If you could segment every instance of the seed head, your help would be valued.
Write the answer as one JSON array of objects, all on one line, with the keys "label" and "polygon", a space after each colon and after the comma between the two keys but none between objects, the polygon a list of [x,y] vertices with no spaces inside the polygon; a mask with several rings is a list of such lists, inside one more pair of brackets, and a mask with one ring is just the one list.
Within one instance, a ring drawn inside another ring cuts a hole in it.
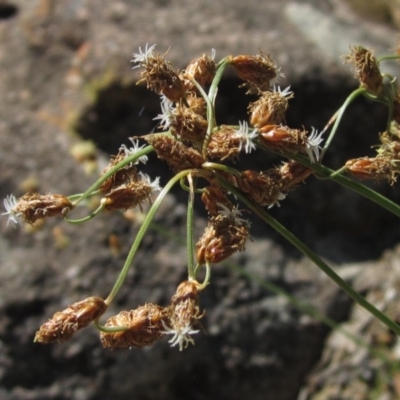
[{"label": "seed head", "polygon": [[301,130],[293,129],[283,125],[266,125],[259,129],[259,138],[261,143],[267,147],[270,148],[288,152],[296,152],[302,149],[304,150],[306,146],[307,140],[306,136],[306,132]]},{"label": "seed head", "polygon": [[[121,168],[111,176],[103,182],[99,189],[104,193],[107,193],[125,183],[138,180],[138,174],[136,166],[138,164],[141,162],[145,164],[149,158],[145,155],[140,157],[134,162],[128,164]],[[116,156],[112,156],[109,165],[102,171],[101,176],[105,175],[109,171],[119,163],[128,157],[136,153],[141,150],[145,146],[139,146],[138,141],[131,138],[129,138],[134,146],[130,148],[124,145],[120,146],[119,152]]]},{"label": "seed head", "polygon": [[197,96],[193,93],[191,93],[187,98],[187,102],[191,111],[200,116],[204,118],[206,118],[207,109],[205,100],[203,97],[199,97]]},{"label": "seed head", "polygon": [[12,195],[7,196],[3,203],[7,211],[1,215],[9,215],[8,222],[12,220],[16,224],[19,218],[30,224],[34,224],[38,220],[46,218],[44,217],[64,216],[74,207],[68,198],[62,195],[56,194],[51,194],[43,195],[36,193],[31,194],[26,194],[18,200]]},{"label": "seed head", "polygon": [[178,102],[186,97],[186,93],[183,81],[179,78],[178,74],[174,69],[171,63],[165,60],[164,57],[158,54],[154,55],[153,52],[155,45],[151,46],[149,49],[147,44],[144,52],[143,53],[139,47],[139,53],[134,54],[132,62],[137,64],[134,68],[143,66],[144,70],[141,74],[141,79],[138,84],[144,81],[146,81],[148,88],[158,94],[163,95],[173,102]]},{"label": "seed head", "polygon": [[279,202],[284,199],[286,195],[283,191],[283,186],[280,173],[279,168],[273,168],[267,171],[260,172],[249,170],[242,172],[241,177],[238,181],[238,185],[244,193],[245,193],[260,206],[266,206],[271,207],[274,205],[279,205]]},{"label": "seed head", "polygon": [[387,180],[392,185],[397,181],[397,177],[400,172],[396,167],[396,164],[392,160],[392,158],[384,155],[380,156],[374,158],[370,158],[366,157],[356,159],[348,160],[345,165],[347,172],[359,179],[383,180]]},{"label": "seed head", "polygon": [[61,343],[67,341],[79,330],[83,329],[93,321],[98,319],[106,310],[107,306],[103,299],[99,297],[90,297],[81,301],[71,305],[63,311],[55,313],[51,319],[41,326],[39,331],[37,331],[33,342],[48,343],[56,342]]},{"label": "seed head", "polygon": [[154,135],[146,135],[144,138],[149,144],[153,146],[158,157],[159,158],[166,161],[170,165],[174,172],[178,172],[186,169],[199,168],[205,161],[201,154],[193,148],[187,147],[185,144],[165,135]]},{"label": "seed head", "polygon": [[117,315],[110,318],[106,321],[105,326],[111,328],[120,327],[126,329],[116,332],[100,332],[100,339],[103,347],[112,349],[119,348],[143,347],[151,345],[160,339],[162,335],[163,325],[163,321],[167,318],[169,311],[168,307],[167,309],[155,304],[147,303],[143,306],[141,306],[134,310],[126,311],[122,311]]},{"label": "seed head", "polygon": [[139,206],[142,211],[142,203],[145,201],[152,202],[152,196],[155,191],[161,191],[161,187],[159,185],[159,176],[152,182],[149,176],[140,172],[138,173],[139,180],[130,181],[112,189],[111,191],[104,196],[102,201],[107,210],[119,209],[126,210]]},{"label": "seed head", "polygon": [[193,281],[185,281],[180,284],[171,300],[171,305],[169,309],[169,318],[163,321],[163,325],[164,329],[161,334],[174,336],[168,341],[171,343],[171,347],[179,345],[180,352],[190,344],[194,344],[194,339],[190,336],[197,333],[200,331],[193,328],[194,325],[199,325],[198,320],[204,316],[204,312],[200,312],[198,295],[197,282]]},{"label": "seed head", "polygon": [[241,214],[237,208],[230,209],[222,204],[218,204],[221,210],[216,216],[210,216],[207,226],[203,235],[199,240],[197,244],[197,260],[201,265],[206,262],[217,263],[222,261],[238,251],[244,251],[246,240],[249,234],[250,225],[248,221],[241,218]]},{"label": "seed head", "polygon": [[192,60],[186,68],[181,74],[181,76],[185,82],[185,86],[187,91],[192,91],[197,92],[197,88],[193,82],[193,79],[203,87],[210,85],[215,75],[216,69],[216,65],[214,60],[215,56],[215,50],[213,50],[211,56],[203,54],[203,56]]},{"label": "seed head", "polygon": [[366,88],[370,91],[375,94],[379,94],[381,92],[383,79],[380,70],[378,61],[373,54],[373,52],[361,46],[350,46],[351,54],[344,56],[345,63],[349,63],[353,64],[355,71],[355,76],[359,81],[361,85]]},{"label": "seed head", "polygon": [[207,210],[211,215],[215,215],[219,214],[222,205],[229,209],[233,209],[233,205],[227,197],[226,193],[223,189],[218,186],[209,186],[204,189],[201,198]]},{"label": "seed head", "polygon": [[196,113],[192,108],[188,108],[182,105],[180,105],[175,109],[174,118],[170,125],[170,131],[177,139],[194,144],[194,145],[202,143],[206,135],[208,124],[207,120],[202,116]]},{"label": "seed head", "polygon": [[294,189],[298,184],[302,182],[310,176],[312,172],[312,170],[303,165],[298,162],[294,161],[290,161],[282,164],[279,168],[279,172],[282,190],[283,192],[287,193]]},{"label": "seed head", "polygon": [[207,155],[212,159],[224,160],[230,158],[238,157],[239,154],[243,149],[247,154],[256,149],[255,141],[258,137],[258,129],[249,129],[247,122],[239,122],[239,126],[238,130],[233,127],[225,125],[221,125],[219,130],[213,133],[209,142],[207,150]]},{"label": "seed head", "polygon": [[291,92],[289,87],[282,91],[278,88],[274,87],[274,91],[265,91],[261,93],[260,99],[254,102],[249,105],[250,120],[250,124],[259,128],[265,125],[276,125],[283,122],[288,105],[288,100],[293,98],[293,92]]},{"label": "seed head", "polygon": [[246,82],[245,84],[249,89],[248,93],[255,93],[269,89],[273,80],[283,75],[280,72],[272,58],[267,54],[260,52],[260,55],[240,55],[232,58],[231,63],[238,77]]}]

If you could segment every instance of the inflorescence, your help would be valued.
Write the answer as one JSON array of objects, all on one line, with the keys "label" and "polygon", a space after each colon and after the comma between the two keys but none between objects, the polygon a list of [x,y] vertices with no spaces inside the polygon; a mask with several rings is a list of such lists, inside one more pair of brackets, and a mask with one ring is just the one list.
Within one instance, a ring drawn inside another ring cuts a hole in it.
[{"label": "inflorescence", "polygon": [[[320,133],[312,127],[310,131],[286,126],[285,115],[290,100],[294,95],[289,86],[282,90],[276,83],[283,75],[268,54],[228,56],[216,64],[215,51],[191,61],[185,70],[179,71],[162,55],[155,53],[155,45],[147,45],[132,56],[133,68],[140,70],[140,83],[146,83],[147,87],[161,96],[161,113],[155,117],[161,131],[136,138],[130,138],[133,147],[121,146],[118,153],[112,157],[96,183],[82,195],[66,196],[59,194],[28,193],[18,199],[9,194],[4,201],[8,222],[33,224],[48,217],[60,216],[71,222],[83,222],[106,210],[125,210],[137,207],[143,212],[145,202],[152,205],[145,218],[146,223],[151,220],[164,197],[178,181],[189,194],[189,207],[193,207],[195,195],[199,195],[208,213],[208,223],[203,234],[194,246],[192,240],[188,240],[188,280],[180,283],[168,306],[149,303],[111,317],[102,326],[99,321],[116,295],[132,262],[134,252],[130,254],[112,291],[106,299],[94,296],[73,304],[56,314],[39,328],[34,340],[41,343],[64,342],[92,322],[99,329],[102,346],[113,349],[149,346],[165,336],[170,337],[169,343],[181,350],[194,343],[193,336],[201,331],[200,320],[204,314],[199,305],[199,295],[210,281],[210,265],[221,262],[236,252],[244,251],[250,230],[250,224],[239,207],[237,197],[244,198],[258,206],[270,208],[281,203],[291,191],[313,174],[315,165],[321,164],[325,129]],[[347,161],[341,172],[346,172],[358,178],[387,179],[393,185],[399,172],[398,163],[400,148],[400,96],[395,92],[392,97],[393,120],[388,130],[380,135],[381,144],[378,148],[376,157],[365,157]],[[259,97],[248,105],[248,121],[238,121],[237,125],[218,125],[214,107],[222,71],[228,67],[232,67],[248,92]],[[368,96],[382,95],[384,82],[378,63],[370,51],[360,47],[353,47],[346,61],[355,65],[357,77]],[[275,153],[286,159],[280,164],[263,170],[241,169],[240,156],[260,150]],[[140,164],[146,164],[149,152],[155,152],[158,158],[166,162],[175,175],[163,188],[159,177],[152,179],[140,170]],[[69,215],[80,201],[100,193],[101,199],[97,210],[79,221],[69,220]],[[138,248],[146,229],[135,238],[133,248]],[[204,283],[198,283],[197,273],[205,268]],[[188,212],[188,228],[192,225]]]}]

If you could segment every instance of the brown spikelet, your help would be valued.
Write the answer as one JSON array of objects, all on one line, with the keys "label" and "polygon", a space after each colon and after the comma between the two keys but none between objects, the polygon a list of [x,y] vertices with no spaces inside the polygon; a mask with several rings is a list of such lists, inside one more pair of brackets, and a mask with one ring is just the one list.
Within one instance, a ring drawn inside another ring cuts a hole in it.
[{"label": "brown spikelet", "polygon": [[122,311],[117,315],[110,318],[106,321],[105,326],[109,328],[122,327],[127,329],[116,332],[101,332],[100,339],[103,347],[112,349],[119,348],[143,347],[151,345],[162,337],[163,321],[168,317],[169,309],[155,304],[147,303],[134,310],[126,311]]},{"label": "brown spikelet", "polygon": [[255,93],[269,89],[271,85],[271,81],[281,75],[278,68],[277,68],[273,59],[267,54],[260,52],[260,55],[241,55],[231,58],[231,64],[239,78],[245,81],[250,93]]},{"label": "brown spikelet", "polygon": [[145,80],[147,84],[147,88],[161,95],[161,94],[167,97],[171,102],[178,102],[186,97],[186,92],[184,84],[170,62],[166,61],[162,55],[155,55],[147,58],[147,61],[144,65],[145,69],[141,74],[141,79],[138,84]]},{"label": "brown spikelet", "polygon": [[176,138],[180,139],[184,142],[201,143],[204,139],[206,135],[208,124],[207,120],[200,115],[195,112],[192,108],[188,108],[182,105],[176,107],[173,120],[171,122],[169,127],[171,132]]},{"label": "brown spikelet", "polygon": [[239,218],[240,214],[236,210],[224,210],[215,216],[211,216],[204,233],[196,245],[197,249],[197,260],[201,265],[206,262],[215,263],[221,262],[236,252],[245,250],[245,246],[246,240],[249,235],[249,223],[241,218]]},{"label": "brown spikelet", "polygon": [[289,127],[282,125],[266,125],[259,129],[259,139],[262,144],[267,147],[272,149],[276,149],[287,152],[299,152],[306,153],[307,135],[307,131],[289,128]]},{"label": "brown spikelet", "polygon": [[[113,188],[115,188],[129,181],[136,180],[138,179],[137,169],[133,162],[120,169],[114,174],[104,181],[99,188],[103,193],[107,193]],[[122,161],[126,158],[126,154],[120,151],[116,156],[111,157],[110,162],[106,168],[102,171],[101,176],[105,175],[109,170]]]},{"label": "brown spikelet", "polygon": [[222,161],[226,159],[238,157],[239,154],[242,147],[242,141],[241,137],[237,134],[237,130],[230,126],[225,125],[221,125],[217,131],[213,133],[208,144],[207,151],[207,156],[211,159],[216,159]]},{"label": "brown spikelet", "polygon": [[54,314],[52,318],[40,327],[40,330],[36,332],[34,342],[47,343],[51,343],[56,342],[61,343],[70,339],[74,333],[90,324],[93,321],[98,319],[106,310],[107,306],[103,299],[99,297],[90,297],[79,302],[73,304],[64,310]]},{"label": "brown spikelet", "polygon": [[233,209],[233,205],[227,197],[226,193],[223,189],[218,186],[209,186],[204,188],[201,198],[208,212],[212,215],[217,215],[219,212],[221,204],[225,206],[229,209]]},{"label": "brown spikelet", "polygon": [[216,70],[216,65],[213,57],[208,56],[204,54],[203,56],[195,59],[190,62],[183,73],[181,75],[184,81],[187,91],[192,91],[197,92],[197,89],[195,85],[192,80],[193,79],[199,83],[201,87],[205,87],[211,84],[215,74]]},{"label": "brown spikelet", "polygon": [[379,63],[372,51],[361,46],[350,46],[351,54],[344,56],[345,62],[353,64],[355,71],[355,76],[359,81],[361,85],[369,90],[375,94],[379,94],[381,92],[383,79],[380,70]]},{"label": "brown spikelet", "polygon": [[244,193],[245,193],[260,206],[272,206],[279,203],[279,201],[283,200],[285,196],[283,189],[279,168],[273,168],[267,171],[261,172],[249,170],[242,172],[241,177],[238,181],[238,185]]},{"label": "brown spikelet", "polygon": [[190,344],[194,344],[194,339],[190,336],[197,333],[200,331],[193,328],[194,326],[199,325],[198,320],[204,316],[204,312],[200,312],[199,303],[198,289],[199,284],[195,281],[185,281],[180,284],[171,300],[171,305],[169,309],[169,318],[163,323],[164,327],[163,334],[168,334],[173,335],[172,339],[169,342],[172,346],[179,345],[179,349],[182,350]]},{"label": "brown spikelet", "polygon": [[102,198],[102,203],[107,210],[120,209],[125,210],[139,206],[142,212],[142,203],[146,201],[150,203],[152,202],[152,194],[156,191],[161,191],[161,187],[159,185],[159,178],[157,178],[151,183],[150,177],[146,174],[139,172],[137,181],[131,181],[114,188]]},{"label": "brown spikelet", "polygon": [[359,179],[383,180],[387,180],[391,185],[395,183],[398,175],[400,171],[398,171],[394,168],[394,164],[391,162],[393,158],[386,156],[378,156],[374,158],[365,157],[356,159],[348,160],[345,165],[346,171],[355,177]]},{"label": "brown spikelet", "polygon": [[26,223],[32,224],[39,220],[47,217],[60,216],[64,216],[74,207],[68,198],[63,195],[57,194],[49,194],[43,195],[36,193],[31,194],[26,194],[19,199],[14,211],[14,213],[22,217]]},{"label": "brown spikelet", "polygon": [[279,173],[281,177],[281,185],[283,193],[287,193],[295,188],[298,184],[302,182],[306,179],[312,174],[312,170],[301,164],[295,161],[290,161],[282,164],[279,168]]},{"label": "brown spikelet", "polygon": [[187,102],[191,111],[201,117],[206,118],[207,107],[206,106],[206,102],[203,97],[198,97],[191,93],[187,98]]},{"label": "brown spikelet", "polygon": [[205,161],[200,153],[194,149],[189,147],[178,141],[165,135],[146,135],[143,139],[153,146],[159,158],[166,161],[170,165],[174,172],[178,172],[187,169],[200,168]]},{"label": "brown spikelet", "polygon": [[286,111],[288,106],[288,100],[293,97],[293,92],[287,92],[289,93],[279,91],[273,92],[269,91],[261,92],[261,97],[256,101],[250,104],[248,108],[250,115],[250,124],[256,127],[262,127],[266,125],[278,125],[284,120]]}]

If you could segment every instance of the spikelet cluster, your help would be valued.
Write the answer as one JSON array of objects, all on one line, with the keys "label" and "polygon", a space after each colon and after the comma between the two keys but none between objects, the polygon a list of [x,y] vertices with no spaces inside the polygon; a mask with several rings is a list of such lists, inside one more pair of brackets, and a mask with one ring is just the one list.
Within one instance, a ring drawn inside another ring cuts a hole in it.
[{"label": "spikelet cluster", "polygon": [[178,345],[181,351],[190,344],[195,344],[192,335],[196,334],[200,331],[194,328],[198,325],[198,320],[203,317],[204,313],[200,312],[199,303],[198,283],[195,281],[184,281],[178,287],[171,300],[171,304],[165,308],[155,304],[148,303],[133,310],[127,311],[122,311],[117,315],[110,318],[106,321],[105,328],[121,329],[119,331],[113,332],[101,332],[100,337],[101,342],[104,347],[112,349],[121,348],[144,347],[152,345],[166,335],[173,335],[169,342],[172,347]]},{"label": "spikelet cluster", "polygon": [[[132,138],[132,148],[122,145],[101,173],[97,188],[102,197],[99,210],[126,210],[152,202],[154,192],[161,191],[158,178],[152,181],[149,176],[141,171],[139,164],[147,162],[147,153],[152,151],[167,164],[193,198],[199,193],[208,215],[207,226],[196,244],[196,268],[189,268],[190,279],[181,283],[167,306],[148,303],[108,318],[103,327],[98,320],[107,311],[108,300],[93,296],[73,304],[58,312],[37,331],[33,341],[43,343],[64,342],[92,322],[101,330],[100,339],[103,346],[112,349],[150,346],[168,335],[170,344],[182,350],[194,342],[193,336],[201,331],[200,321],[204,314],[199,305],[199,293],[208,284],[210,265],[221,262],[236,252],[245,250],[250,231],[250,224],[231,193],[243,199],[243,195],[257,205],[263,207],[279,206],[288,194],[312,174],[311,163],[320,163],[326,148],[322,148],[323,134],[315,130],[291,128],[287,125],[285,117],[289,102],[295,96],[289,87],[282,90],[276,83],[283,75],[269,54],[228,56],[219,63],[215,63],[215,51],[192,60],[184,70],[177,70],[163,55],[155,53],[155,46],[146,46],[133,56],[134,69],[140,68],[139,84],[143,83],[161,97],[161,112],[155,119],[162,132],[145,135],[140,139],[149,145],[139,145],[137,138]],[[400,96],[393,87],[389,97],[384,96],[384,79],[378,61],[371,51],[356,45],[345,58],[346,62],[353,64],[356,77],[368,95],[390,103],[392,123],[381,136],[374,157],[361,157],[346,161],[343,170],[359,179],[387,180],[393,186],[400,172]],[[258,97],[247,106],[248,121],[240,121],[235,125],[217,124],[215,112],[216,84],[221,74],[216,73],[221,66],[232,68],[249,93]],[[66,216],[76,205],[67,197],[60,194],[42,194],[34,193],[25,195],[17,200],[12,194],[4,202],[9,221],[16,222],[20,220],[32,224],[47,217]],[[243,168],[240,158],[260,149],[265,149],[285,157],[285,162],[260,170]],[[194,279],[197,269],[205,264],[207,268],[207,280],[202,286]]]},{"label": "spikelet cluster", "polygon": [[[197,243],[197,260],[200,264],[220,262],[236,252],[244,250],[250,226],[230,200],[228,193],[218,185],[214,174],[202,167],[208,162],[224,162],[228,160],[239,163],[241,154],[248,154],[260,147],[287,154],[302,154],[314,162],[319,161],[322,138],[313,128],[310,133],[305,130],[293,129],[285,125],[285,114],[293,94],[289,87],[283,90],[274,84],[282,75],[272,58],[268,54],[229,56],[225,60],[243,82],[249,93],[256,94],[259,98],[248,106],[249,121],[239,121],[238,126],[226,125],[213,125],[207,109],[207,98],[203,97],[207,89],[211,85],[216,74],[215,52],[210,56],[205,55],[191,61],[184,71],[177,71],[159,54],[155,54],[155,46],[146,46],[145,50],[135,54],[133,58],[134,68],[142,68],[141,81],[146,81],[149,88],[161,95],[161,113],[155,119],[159,121],[159,126],[167,133],[149,134],[142,138],[152,146],[158,157],[166,162],[175,173],[188,169],[209,182],[203,190],[202,199],[209,213],[208,224],[204,233]],[[289,161],[280,167],[274,167],[266,171],[241,171],[236,176],[219,170],[218,175],[242,191],[260,205],[270,207],[277,204],[284,199],[287,193],[310,175],[311,170]],[[164,90],[166,86],[177,91],[174,95]],[[170,71],[171,76],[166,78],[166,71]],[[160,85],[160,81],[171,83]],[[181,80],[179,85],[175,79]]]}]

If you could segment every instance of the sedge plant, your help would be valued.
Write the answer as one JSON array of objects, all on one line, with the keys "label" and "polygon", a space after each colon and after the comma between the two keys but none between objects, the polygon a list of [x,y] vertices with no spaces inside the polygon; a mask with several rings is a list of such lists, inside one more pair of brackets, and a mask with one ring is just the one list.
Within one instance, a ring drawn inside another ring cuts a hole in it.
[{"label": "sedge plant", "polygon": [[[146,47],[133,55],[133,69],[140,71],[138,84],[145,83],[148,88],[161,96],[161,113],[153,118],[158,121],[159,132],[131,138],[132,148],[122,145],[96,181],[83,193],[74,195],[29,193],[17,199],[11,194],[4,201],[8,222],[33,224],[48,217],[60,216],[73,225],[83,223],[106,211],[139,208],[142,212],[144,203],[152,204],[143,219],[117,280],[106,298],[91,296],[58,312],[40,327],[33,341],[43,343],[66,342],[79,330],[91,324],[98,328],[102,345],[107,348],[127,348],[148,346],[167,336],[171,345],[181,350],[194,343],[193,336],[199,333],[204,312],[200,307],[199,298],[211,280],[213,265],[225,260],[236,252],[244,251],[250,231],[250,224],[242,212],[248,210],[274,229],[312,261],[353,299],[400,336],[400,326],[353,289],[304,243],[269,214],[268,209],[284,202],[285,198],[311,175],[332,180],[364,196],[400,218],[400,206],[362,184],[362,180],[385,180],[393,186],[400,171],[400,98],[394,77],[381,72],[380,62],[371,51],[360,46],[351,47],[345,61],[353,65],[360,85],[346,100],[320,133],[315,129],[295,129],[285,125],[285,113],[293,94],[290,88],[282,89],[275,83],[282,74],[269,54],[227,56],[217,63],[214,52],[195,59],[182,71],[178,70],[162,55],[155,52],[155,45]],[[142,241],[159,207],[172,188],[179,184],[187,194],[187,280],[180,282],[168,305],[148,303],[131,310],[125,310],[101,323],[101,318],[120,290]],[[348,161],[336,172],[323,164],[324,156],[338,131],[342,117],[350,104],[360,95],[387,106],[388,116],[386,130],[379,134],[375,157],[362,157]],[[232,125],[219,125],[215,109],[219,84],[226,68],[231,68],[243,82],[242,87],[258,98],[248,105],[248,120]],[[239,156],[255,151],[269,152],[282,157],[281,165],[258,170],[242,169]],[[153,179],[140,170],[140,165],[148,161],[148,154],[154,152],[171,170],[171,179],[162,187],[159,176]],[[194,238],[193,219],[196,196],[201,199],[208,214],[208,223],[201,238]],[[70,213],[83,201],[101,195],[96,209],[83,218],[73,220]]]}]

